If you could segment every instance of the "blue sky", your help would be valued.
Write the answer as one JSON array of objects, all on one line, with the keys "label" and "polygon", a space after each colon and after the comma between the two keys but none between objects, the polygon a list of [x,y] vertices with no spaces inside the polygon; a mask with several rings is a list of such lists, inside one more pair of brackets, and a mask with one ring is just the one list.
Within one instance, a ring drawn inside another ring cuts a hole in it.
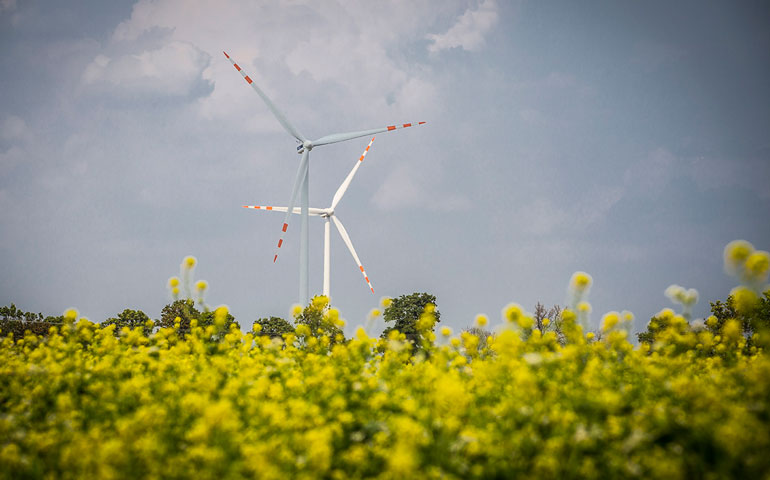
[{"label": "blue sky", "polygon": [[[221,53],[226,49],[308,137],[424,120],[425,126],[379,135],[338,210],[376,290],[372,296],[339,237],[332,237],[332,298],[353,330],[382,297],[426,291],[437,295],[443,322],[457,329],[470,325],[477,312],[496,318],[507,303],[518,302],[531,312],[536,302],[564,304],[569,276],[578,269],[592,274],[593,324],[607,311],[627,309],[635,313],[637,331],[668,302],[662,292],[673,283],[700,290],[695,316],[707,315],[709,300],[724,299],[735,282],[722,271],[722,249],[728,241],[742,237],[762,249],[770,249],[770,101],[770,9],[765,2],[593,2],[398,1],[364,5],[359,2],[191,2],[176,0],[109,2],[47,2],[0,0],[0,263],[0,302],[55,315],[72,306],[96,322],[128,308],[140,308],[155,318],[170,299],[165,284],[186,254],[199,258],[196,276],[210,282],[209,304],[227,304],[244,327],[265,315],[287,316],[298,295],[298,222],[289,231],[281,260],[271,263],[282,216],[242,209],[243,204],[286,205],[299,159],[294,143]],[[311,158],[311,205],[325,207],[369,140],[361,139],[316,150]],[[311,292],[321,290],[322,225],[311,221]]]}]

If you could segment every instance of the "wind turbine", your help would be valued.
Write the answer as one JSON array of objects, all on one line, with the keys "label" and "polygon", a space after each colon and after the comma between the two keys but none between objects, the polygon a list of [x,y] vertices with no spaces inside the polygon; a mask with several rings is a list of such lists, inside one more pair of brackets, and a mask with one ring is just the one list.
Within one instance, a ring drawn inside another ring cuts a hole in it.
[{"label": "wind turbine", "polygon": [[[374,141],[373,137],[351,171],[338,188],[333,197],[329,208],[308,208],[308,216],[319,216],[325,219],[324,232],[324,259],[323,282],[323,295],[330,299],[330,223],[333,222],[343,241],[346,245],[373,294],[374,290],[347,232],[342,223],[335,215],[335,209],[347,190],[352,180]],[[289,212],[289,208],[285,207],[250,205],[245,205],[242,207],[252,209],[281,212]],[[295,207],[290,212],[294,214],[301,214],[301,208]]]},{"label": "wind turbine", "polygon": [[308,223],[309,181],[309,153],[314,147],[336,143],[356,138],[423,124],[426,122],[407,123],[360,131],[327,135],[311,141],[301,134],[289,121],[286,117],[272,102],[267,96],[226,52],[223,52],[226,57],[260,97],[286,131],[295,138],[298,144],[296,149],[297,153],[302,155],[296,176],[273,261],[275,264],[288,226],[289,217],[293,213],[297,195],[301,189],[300,205],[301,217],[300,252],[300,273],[299,300],[301,305],[308,305],[308,268],[309,264],[308,247],[309,240]]}]

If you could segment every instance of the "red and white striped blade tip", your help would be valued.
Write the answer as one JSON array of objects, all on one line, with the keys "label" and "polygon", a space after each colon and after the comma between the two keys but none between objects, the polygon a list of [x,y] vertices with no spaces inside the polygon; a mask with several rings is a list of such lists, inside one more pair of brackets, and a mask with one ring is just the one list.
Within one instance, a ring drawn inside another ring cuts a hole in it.
[{"label": "red and white striped blade tip", "polygon": [[390,131],[400,128],[405,128],[410,127],[416,125],[422,125],[426,123],[425,121],[420,121],[422,122],[410,123],[406,123],[399,125],[393,125],[387,126],[387,130]]}]

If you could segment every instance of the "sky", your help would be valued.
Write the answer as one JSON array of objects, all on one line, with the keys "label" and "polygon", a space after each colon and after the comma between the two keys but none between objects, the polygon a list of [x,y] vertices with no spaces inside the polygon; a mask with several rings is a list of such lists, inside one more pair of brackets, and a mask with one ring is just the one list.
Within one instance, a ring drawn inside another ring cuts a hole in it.
[{"label": "sky", "polygon": [[[760,1],[425,1],[358,2],[354,1],[50,1],[0,0],[0,304],[56,315],[73,306],[93,321],[101,321],[127,308],[140,309],[155,319],[171,298],[166,284],[187,254],[199,259],[194,278],[208,281],[207,305],[226,304],[245,330],[258,318],[274,315],[286,318],[298,298],[299,221],[292,220],[278,263],[271,262],[283,219],[281,214],[243,209],[242,205],[287,205],[299,160],[295,143],[221,52],[227,51],[308,138],[422,120],[426,125],[379,134],[335,214],[345,226],[377,293],[372,295],[338,235],[332,237],[331,297],[352,333],[382,298],[424,291],[436,295],[442,325],[462,330],[481,312],[499,324],[501,308],[515,301],[531,312],[537,302],[565,305],[569,278],[577,270],[593,275],[591,324],[596,328],[603,312],[626,309],[635,313],[635,332],[644,328],[651,315],[672,305],[662,292],[673,283],[700,291],[694,317],[708,316],[708,301],[724,300],[737,281],[723,272],[722,252],[729,240],[744,239],[767,251],[770,243],[770,4]],[[310,163],[310,206],[325,207],[370,140],[362,138],[313,150]],[[321,291],[323,222],[310,218],[310,290]]]}]

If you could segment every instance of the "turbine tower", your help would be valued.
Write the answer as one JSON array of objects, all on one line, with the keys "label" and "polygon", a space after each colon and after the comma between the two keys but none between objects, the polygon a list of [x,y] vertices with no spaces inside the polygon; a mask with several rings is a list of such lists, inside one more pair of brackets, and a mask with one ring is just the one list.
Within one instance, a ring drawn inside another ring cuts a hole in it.
[{"label": "turbine tower", "polygon": [[[368,152],[374,140],[373,137],[351,171],[338,188],[333,197],[329,208],[308,208],[308,216],[319,216],[325,219],[324,232],[324,259],[323,282],[323,294],[331,301],[330,292],[330,223],[333,222],[339,234],[350,252],[372,293],[374,293],[374,289],[358,256],[347,232],[342,223],[335,215],[335,210]],[[289,208],[285,207],[250,205],[245,205],[242,207],[260,210],[282,212],[289,212]],[[294,214],[301,214],[301,208],[295,207],[290,212]]]},{"label": "turbine tower", "polygon": [[361,137],[408,127],[415,125],[421,125],[426,122],[407,123],[354,132],[330,134],[311,141],[301,134],[267,96],[226,52],[223,52],[226,57],[260,97],[286,131],[295,138],[298,144],[296,149],[297,153],[302,155],[284,220],[281,232],[274,256],[273,263],[277,261],[278,253],[283,243],[283,239],[288,227],[289,218],[294,209],[298,192],[302,190],[300,199],[301,211],[300,260],[299,301],[301,305],[308,305],[308,272],[309,266],[308,245],[309,241],[308,222],[309,182],[309,153],[314,147],[341,142]]}]

